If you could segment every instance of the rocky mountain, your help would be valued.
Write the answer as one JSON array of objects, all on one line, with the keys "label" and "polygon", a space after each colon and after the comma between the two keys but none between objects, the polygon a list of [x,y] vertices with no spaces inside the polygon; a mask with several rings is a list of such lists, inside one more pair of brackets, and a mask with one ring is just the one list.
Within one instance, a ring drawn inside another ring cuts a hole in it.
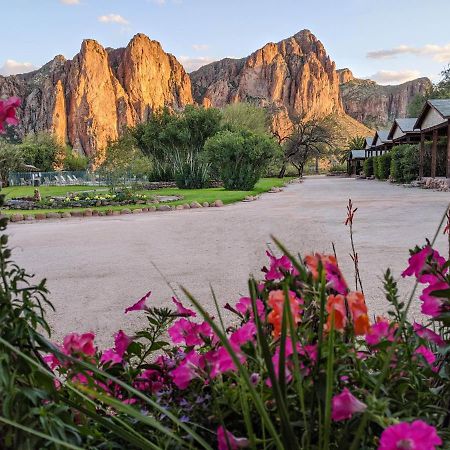
[{"label": "rocky mountain", "polygon": [[371,128],[384,128],[396,118],[403,118],[407,116],[407,108],[412,99],[418,94],[423,94],[431,88],[431,81],[427,78],[420,78],[397,85],[392,85],[388,86],[380,85],[373,81],[360,79],[355,78],[350,70],[346,68],[337,71],[339,79],[341,96],[345,112],[358,121],[363,123]]},{"label": "rocky mountain", "polygon": [[166,106],[175,110],[182,109],[185,105],[193,103],[190,79],[181,64],[172,55],[165,53],[159,43],[142,34],[137,34],[124,49],[105,49],[94,40],[84,40],[79,53],[71,60],[66,60],[60,55],[40,69],[31,73],[0,78],[0,95],[18,95],[23,102],[19,112],[20,124],[18,128],[18,135],[23,136],[30,132],[49,131],[53,132],[61,142],[67,142],[77,150],[101,160],[108,141],[116,139],[124,126],[134,124],[147,118],[151,111]]}]

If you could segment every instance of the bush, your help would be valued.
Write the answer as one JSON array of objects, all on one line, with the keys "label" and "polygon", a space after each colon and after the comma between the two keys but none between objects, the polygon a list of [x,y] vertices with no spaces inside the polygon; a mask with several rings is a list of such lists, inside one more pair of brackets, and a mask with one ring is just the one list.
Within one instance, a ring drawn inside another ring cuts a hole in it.
[{"label": "bush", "polygon": [[363,166],[364,170],[364,173],[366,177],[370,177],[374,175],[374,163],[375,159],[372,155],[372,157],[368,157],[364,162]]},{"label": "bush", "polygon": [[89,164],[89,159],[85,156],[78,153],[69,148],[65,148],[65,154],[63,162],[63,170],[70,171],[82,171],[86,170]]},{"label": "bush", "polygon": [[391,153],[390,178],[394,181],[399,182],[403,182],[402,161],[404,153],[404,146],[396,146],[392,148]]},{"label": "bush", "polygon": [[396,146],[391,151],[391,163],[390,174],[392,179],[398,182],[407,183],[416,179],[419,174],[419,150],[417,145],[404,145]]},{"label": "bush", "polygon": [[181,156],[177,151],[173,158],[173,173],[177,187],[181,189],[201,189],[206,187],[209,185],[210,177],[210,163],[201,158],[198,153],[190,152],[186,155]]},{"label": "bush", "polygon": [[0,139],[0,179],[2,186],[6,186],[8,184],[9,176],[10,172],[21,171],[23,167],[24,162],[22,153],[17,145],[12,144],[3,139]]},{"label": "bush", "polygon": [[390,174],[391,156],[389,152],[381,155],[377,157],[375,157],[374,164],[374,168],[375,176],[377,179],[384,180],[388,179]]},{"label": "bush", "polygon": [[[385,272],[383,285],[388,307],[387,315],[372,322],[362,293],[348,289],[335,256],[312,254],[300,260],[287,254],[277,257],[270,253],[263,280],[249,279],[249,295],[224,308],[234,317],[229,328],[222,328],[219,310],[214,320],[186,290],[186,295],[199,311],[201,318],[195,319],[196,313],[174,297],[175,309],[159,308],[148,302],[150,292],[124,311],[146,317],[144,328],[130,337],[120,330],[115,335],[113,347],[101,351],[96,347],[94,333],[70,333],[60,345],[51,344],[36,328],[50,333],[41,305],[47,304],[45,282],[23,286],[28,276],[9,262],[6,236],[1,236],[0,265],[3,275],[0,284],[0,403],[3,409],[0,424],[0,448],[43,448],[64,442],[80,448],[243,448],[274,449],[381,448],[380,443],[390,441],[382,448],[402,448],[406,438],[411,447],[433,449],[450,436],[448,418],[450,361],[447,356],[449,331],[450,279],[444,259],[427,244],[412,250],[407,275],[416,276],[422,286],[422,311],[432,319],[434,328],[408,321],[407,313],[416,297],[412,295],[406,304],[401,298],[395,280],[389,270]],[[404,434],[409,427],[418,431]],[[429,295],[439,289],[439,297]],[[6,219],[0,219],[3,230]]]},{"label": "bush", "polygon": [[266,135],[257,134],[244,130],[239,131],[223,131],[208,139],[205,145],[206,154],[214,170],[220,177],[223,182],[226,189],[235,190],[252,190],[257,182],[267,170],[272,160],[280,155],[280,147],[272,138]]},{"label": "bush", "polygon": [[64,148],[61,146],[53,135],[46,133],[39,133],[37,134],[28,135],[19,146],[22,153],[25,164],[33,165],[42,171],[51,171],[55,169],[55,163],[57,162],[58,156],[64,153]]}]

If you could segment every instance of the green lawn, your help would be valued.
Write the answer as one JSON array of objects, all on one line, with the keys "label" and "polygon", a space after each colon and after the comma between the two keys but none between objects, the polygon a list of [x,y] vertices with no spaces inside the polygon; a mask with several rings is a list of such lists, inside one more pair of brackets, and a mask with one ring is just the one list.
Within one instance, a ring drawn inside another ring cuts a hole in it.
[{"label": "green lawn", "polygon": [[[226,204],[242,201],[247,196],[254,196],[268,191],[273,187],[281,187],[293,178],[283,178],[285,179],[273,178],[264,178],[260,180],[252,191],[228,191],[223,188],[215,188],[183,190],[176,188],[169,188],[154,190],[140,191],[148,196],[161,195],[176,195],[183,196],[184,199],[166,203],[170,205],[177,205],[187,203],[197,202],[201,203],[206,202],[210,203],[216,200],[221,200]],[[77,192],[91,190],[105,190],[105,187],[82,186],[46,186],[40,188],[41,197],[56,196],[63,196],[69,192]],[[1,193],[5,194],[7,198],[29,196],[33,196],[34,188],[30,186],[23,187],[11,187],[2,189]],[[4,210],[3,213],[8,214],[20,213],[23,214],[32,214],[52,212],[75,211],[81,211],[87,208],[63,208],[61,209],[19,210]],[[100,211],[111,210],[120,210],[125,208],[132,209],[142,208],[145,205],[129,205],[125,206],[104,206],[92,208]]]}]

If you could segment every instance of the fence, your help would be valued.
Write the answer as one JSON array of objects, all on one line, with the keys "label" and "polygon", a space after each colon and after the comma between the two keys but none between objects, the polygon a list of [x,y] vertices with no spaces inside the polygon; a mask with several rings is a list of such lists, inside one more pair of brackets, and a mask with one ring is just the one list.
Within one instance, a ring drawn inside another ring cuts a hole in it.
[{"label": "fence", "polygon": [[148,178],[144,177],[137,177],[131,173],[124,173],[119,176],[101,172],[79,171],[65,171],[39,172],[10,172],[8,180],[10,186],[36,186],[40,185],[47,186],[86,185],[117,185],[122,184],[127,185],[139,182],[148,182]]}]

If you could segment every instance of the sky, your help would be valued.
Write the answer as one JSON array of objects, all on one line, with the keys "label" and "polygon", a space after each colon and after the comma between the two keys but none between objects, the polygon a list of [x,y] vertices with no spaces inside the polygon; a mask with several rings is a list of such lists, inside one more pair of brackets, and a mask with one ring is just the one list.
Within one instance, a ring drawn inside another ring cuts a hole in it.
[{"label": "sky", "polygon": [[134,34],[141,32],[160,42],[165,50],[175,55],[189,72],[206,63],[226,57],[245,57],[268,42],[277,42],[303,29],[309,29],[321,40],[337,68],[349,67],[357,77],[373,79],[382,84],[395,84],[426,75],[437,82],[440,73],[450,62],[450,0],[308,0],[52,0],[0,0],[3,22],[0,28],[0,74],[7,75],[29,71],[41,66],[60,53],[70,59],[79,51],[83,38],[95,39],[105,47],[124,47]]}]

